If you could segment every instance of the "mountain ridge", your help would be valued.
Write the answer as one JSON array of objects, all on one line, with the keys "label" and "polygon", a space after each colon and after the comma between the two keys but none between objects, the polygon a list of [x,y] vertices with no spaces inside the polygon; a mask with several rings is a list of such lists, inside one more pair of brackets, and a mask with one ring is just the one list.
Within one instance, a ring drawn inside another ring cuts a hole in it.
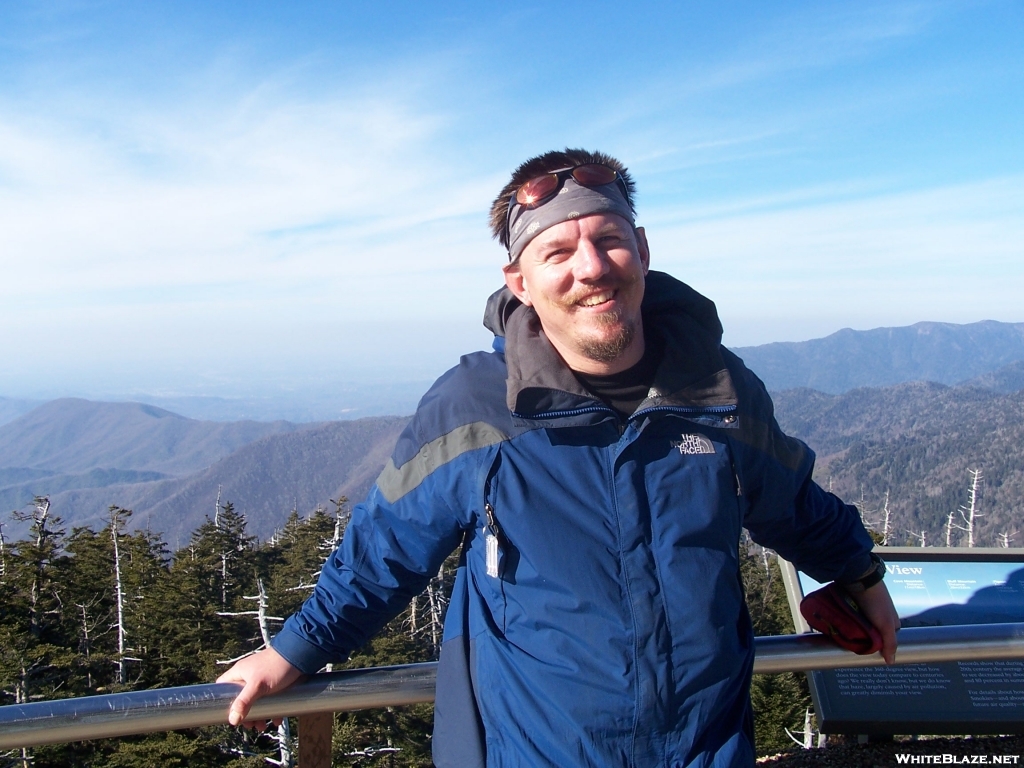
[{"label": "mountain ridge", "polygon": [[309,427],[284,421],[266,422],[217,422],[193,420],[154,406],[137,403],[114,403],[90,401],[79,398],[61,398],[44,404],[0,427],[0,466],[65,473],[78,473],[96,469],[114,469],[158,472],[171,475],[187,474],[201,469],[245,444],[269,434],[300,430]]},{"label": "mountain ridge", "polygon": [[914,380],[931,381],[951,385],[974,379],[1024,359],[1024,323],[1008,323],[987,320],[965,325],[924,321],[910,326],[877,328],[865,331],[857,331],[847,328],[822,338],[801,342],[782,342],[732,349],[762,379],[771,392],[804,387],[836,395],[863,386],[883,387]]},{"label": "mountain ridge", "polygon": [[[999,534],[1017,534],[1013,542],[1020,547],[1024,536],[1024,389],[1007,395],[972,386],[951,387],[930,382],[909,382],[886,388],[860,388],[837,396],[799,388],[775,394],[776,416],[785,432],[806,442],[817,454],[815,481],[850,503],[857,503],[875,529],[881,529],[884,506],[888,505],[897,544],[914,544],[913,534],[924,532],[931,545],[944,543],[946,517],[953,512],[956,524],[964,525],[958,510],[966,505],[971,470],[982,470],[978,499],[980,517],[975,535],[980,546],[999,546]],[[964,533],[957,531],[952,544],[962,543]]]},{"label": "mountain ridge", "polygon": [[[305,513],[341,494],[358,501],[379,473],[408,417],[382,417],[318,423],[195,420],[152,405],[64,399],[46,402],[0,426],[0,506],[21,509],[36,495],[48,494],[68,525],[102,525],[111,503],[135,509],[134,525],[185,537],[214,509],[218,492],[249,517],[255,535],[268,537],[293,508]],[[843,384],[879,376],[877,368],[892,367],[886,376],[906,376],[938,371],[949,383],[918,381],[879,387],[858,386],[836,393],[807,388],[773,389],[779,420],[788,431],[808,442],[818,455],[817,480],[870,507],[880,507],[886,489],[903,528],[936,532],[933,519],[964,503],[967,465],[978,464],[987,475],[982,498],[1018,515],[1024,487],[1004,457],[1024,463],[1014,439],[1024,446],[1024,433],[1017,432],[1024,415],[1013,393],[1024,391],[1024,359],[1006,360],[1024,352],[1024,325],[986,321],[968,326],[927,323],[902,328],[840,332],[822,340],[738,349],[772,387],[772,373],[789,360],[823,366],[820,380],[840,369]],[[980,526],[993,535],[1012,522],[999,510]],[[766,376],[749,350],[772,352]],[[5,534],[16,534],[15,525],[5,522]],[[1000,448],[985,447],[987,439]]]},{"label": "mountain ridge", "polygon": [[161,531],[170,544],[177,546],[186,541],[189,534],[213,513],[218,496],[248,517],[250,534],[266,539],[281,526],[292,508],[304,513],[318,506],[329,507],[330,500],[345,496],[355,501],[363,498],[383,467],[409,417],[372,417],[351,421],[328,422],[292,432],[268,435],[245,445],[209,466],[189,475],[136,483],[70,489],[51,494],[52,507],[68,525],[102,527],[110,504],[133,509],[132,527]]}]

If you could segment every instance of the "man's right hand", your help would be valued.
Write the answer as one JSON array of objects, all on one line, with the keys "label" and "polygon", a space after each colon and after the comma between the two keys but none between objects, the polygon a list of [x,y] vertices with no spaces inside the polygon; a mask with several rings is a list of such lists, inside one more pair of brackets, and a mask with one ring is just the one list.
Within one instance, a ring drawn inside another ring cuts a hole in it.
[{"label": "man's right hand", "polygon": [[284,690],[304,676],[300,671],[286,660],[272,648],[268,648],[239,661],[217,679],[217,683],[240,683],[244,686],[232,703],[229,713],[228,720],[231,725],[262,728],[265,724],[246,720],[252,705],[258,698]]}]

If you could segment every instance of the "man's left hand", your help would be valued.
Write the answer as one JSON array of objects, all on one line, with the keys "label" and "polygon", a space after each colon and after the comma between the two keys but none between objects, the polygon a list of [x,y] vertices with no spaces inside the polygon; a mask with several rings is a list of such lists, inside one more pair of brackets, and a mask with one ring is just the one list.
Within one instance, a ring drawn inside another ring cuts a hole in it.
[{"label": "man's left hand", "polygon": [[867,589],[856,594],[850,593],[850,597],[855,601],[866,619],[878,630],[882,637],[882,646],[881,653],[887,664],[894,664],[897,647],[897,639],[896,634],[900,627],[900,620],[884,582],[880,582]]}]

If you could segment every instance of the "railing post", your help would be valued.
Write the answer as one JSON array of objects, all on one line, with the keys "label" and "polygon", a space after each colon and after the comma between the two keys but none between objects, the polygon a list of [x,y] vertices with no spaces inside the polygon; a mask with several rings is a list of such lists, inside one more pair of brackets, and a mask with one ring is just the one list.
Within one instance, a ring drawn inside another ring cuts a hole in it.
[{"label": "railing post", "polygon": [[299,753],[298,768],[330,768],[332,753],[333,712],[319,712],[300,715],[298,719],[298,731]]}]

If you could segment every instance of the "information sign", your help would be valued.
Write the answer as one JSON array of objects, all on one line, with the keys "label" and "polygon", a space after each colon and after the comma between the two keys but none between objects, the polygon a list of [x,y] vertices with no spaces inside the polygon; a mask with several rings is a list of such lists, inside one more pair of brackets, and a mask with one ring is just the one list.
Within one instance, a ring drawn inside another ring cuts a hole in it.
[{"label": "information sign", "polygon": [[[965,661],[831,670],[808,673],[821,732],[828,733],[867,734],[955,734],[1024,733],[1024,661]],[[879,548],[875,550],[886,561],[887,575],[885,580],[904,627],[1024,622],[1024,551],[1007,549]],[[798,610],[801,597],[823,586],[783,561],[787,590],[798,631],[809,631]]]}]

